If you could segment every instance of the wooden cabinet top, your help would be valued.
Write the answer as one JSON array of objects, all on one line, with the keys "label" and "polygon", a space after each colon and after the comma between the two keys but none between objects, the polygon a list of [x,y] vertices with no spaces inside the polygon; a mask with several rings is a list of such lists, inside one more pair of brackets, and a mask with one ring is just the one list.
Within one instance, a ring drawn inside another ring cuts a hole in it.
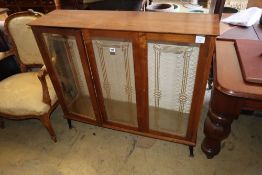
[{"label": "wooden cabinet top", "polygon": [[171,13],[149,12],[118,11],[99,11],[77,10],[56,10],[36,20],[28,25],[35,26],[58,27],[88,29],[108,30],[127,31],[146,32],[161,33],[184,34],[211,35],[214,36],[219,35],[219,19],[217,15],[205,14],[179,13]]}]

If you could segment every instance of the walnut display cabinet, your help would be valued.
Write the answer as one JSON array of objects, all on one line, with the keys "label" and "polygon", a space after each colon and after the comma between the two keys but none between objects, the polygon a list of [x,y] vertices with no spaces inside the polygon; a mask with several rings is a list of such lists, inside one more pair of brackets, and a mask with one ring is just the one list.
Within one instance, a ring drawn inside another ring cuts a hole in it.
[{"label": "walnut display cabinet", "polygon": [[181,143],[190,146],[191,152],[196,143],[197,131],[204,94],[216,37],[219,33],[218,16],[207,14],[182,14],[149,12],[89,11],[56,10],[30,24],[34,33],[46,66],[52,80],[66,119],[75,120],[113,129],[119,130],[155,138]]}]

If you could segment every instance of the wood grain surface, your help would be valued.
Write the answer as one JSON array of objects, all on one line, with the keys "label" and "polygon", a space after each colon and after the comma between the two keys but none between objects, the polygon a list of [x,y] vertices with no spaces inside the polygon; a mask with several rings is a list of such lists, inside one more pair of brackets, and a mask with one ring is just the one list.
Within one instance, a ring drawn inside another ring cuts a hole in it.
[{"label": "wood grain surface", "polygon": [[219,86],[221,91],[229,95],[242,97],[256,99],[262,99],[262,90],[261,86],[258,86],[253,84],[249,84],[245,83],[241,73],[241,71],[237,56],[236,49],[235,51],[234,41],[217,41],[216,44],[216,68],[215,66],[216,72],[216,77],[218,85]]},{"label": "wood grain surface", "polygon": [[244,79],[247,83],[257,83],[262,86],[262,71],[261,67],[262,63],[262,41],[254,40],[236,40],[235,43],[235,47],[238,55],[238,59],[240,64],[242,75]]},{"label": "wood grain surface", "polygon": [[204,35],[219,35],[219,18],[217,15],[205,14],[176,13],[169,13],[141,12],[119,11],[91,11],[69,10],[56,10],[39,19],[33,22],[28,25],[35,26],[47,26],[51,27],[54,26],[58,27],[75,28],[95,29],[106,30],[129,31],[163,33],[191,34]]}]

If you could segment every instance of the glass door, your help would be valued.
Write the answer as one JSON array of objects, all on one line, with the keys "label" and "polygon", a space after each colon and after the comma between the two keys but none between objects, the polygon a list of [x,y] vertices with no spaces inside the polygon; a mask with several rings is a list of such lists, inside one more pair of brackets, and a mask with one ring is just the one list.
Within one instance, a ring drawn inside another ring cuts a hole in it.
[{"label": "glass door", "polygon": [[[96,120],[95,112],[94,111],[91,98],[90,93],[86,79],[85,72],[83,71],[89,71],[83,69],[84,64],[82,63],[80,54],[79,49],[79,45],[77,42],[76,36],[48,33],[43,33],[44,38],[47,48],[50,61],[57,78],[62,94],[63,103],[70,114],[75,116],[92,120]],[[89,77],[87,77],[92,89],[92,81],[89,74]]]},{"label": "glass door", "polygon": [[111,125],[122,125],[137,128],[138,124],[137,117],[136,96],[135,81],[134,67],[133,54],[133,49],[132,42],[128,40],[108,39],[96,37],[91,39],[91,42],[93,47],[92,49],[94,53],[95,63],[97,70],[102,93],[104,108],[105,106],[105,111],[104,122]]},{"label": "glass door", "polygon": [[189,119],[194,88],[197,67],[199,58],[200,44],[181,44],[173,42],[158,42],[150,41],[147,43],[148,51],[148,86],[149,108],[149,129],[152,131],[185,137],[187,133]]}]

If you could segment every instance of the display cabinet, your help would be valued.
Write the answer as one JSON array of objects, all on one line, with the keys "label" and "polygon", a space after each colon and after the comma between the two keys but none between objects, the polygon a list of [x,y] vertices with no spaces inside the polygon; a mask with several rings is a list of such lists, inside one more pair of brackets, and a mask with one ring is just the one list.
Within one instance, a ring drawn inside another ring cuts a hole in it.
[{"label": "display cabinet", "polygon": [[214,40],[219,33],[218,16],[206,14],[184,14],[141,12],[79,11],[57,10],[29,24],[33,30],[46,66],[55,88],[66,119],[85,122],[109,128],[180,143],[190,146],[191,154],[196,142],[199,119],[212,56],[214,49]]}]

